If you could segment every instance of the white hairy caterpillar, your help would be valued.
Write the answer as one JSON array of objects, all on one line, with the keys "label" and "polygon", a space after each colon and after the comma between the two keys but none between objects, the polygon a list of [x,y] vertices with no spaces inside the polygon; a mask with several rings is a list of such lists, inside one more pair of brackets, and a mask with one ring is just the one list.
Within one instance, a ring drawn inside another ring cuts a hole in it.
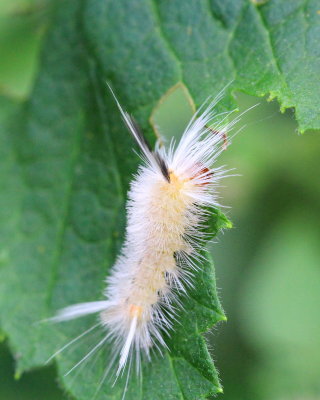
[{"label": "white hairy caterpillar", "polygon": [[[165,348],[164,333],[172,331],[173,320],[180,318],[175,305],[179,304],[178,294],[182,292],[187,293],[187,287],[192,285],[193,276],[192,271],[198,268],[202,250],[208,240],[205,229],[210,210],[219,206],[217,192],[219,181],[227,175],[223,167],[213,168],[214,163],[223,150],[226,143],[226,134],[240,118],[225,122],[230,113],[218,114],[213,109],[223,96],[219,94],[214,100],[205,102],[188,124],[178,144],[171,142],[168,148],[157,146],[153,152],[132,117],[123,110],[117,99],[116,101],[125,123],[141,149],[143,162],[132,182],[128,193],[126,234],[122,250],[106,281],[105,300],[78,304],[63,308],[52,320],[56,322],[69,320],[94,313],[99,313],[99,323],[106,331],[102,340],[77,364],[68,373],[89,357],[107,341],[113,343],[114,353],[111,357],[111,366],[118,357],[117,378],[121,373],[134,356],[139,373],[142,352],[150,359],[150,350]],[[53,355],[50,359],[80,338],[91,331],[93,327],[73,340]]]}]

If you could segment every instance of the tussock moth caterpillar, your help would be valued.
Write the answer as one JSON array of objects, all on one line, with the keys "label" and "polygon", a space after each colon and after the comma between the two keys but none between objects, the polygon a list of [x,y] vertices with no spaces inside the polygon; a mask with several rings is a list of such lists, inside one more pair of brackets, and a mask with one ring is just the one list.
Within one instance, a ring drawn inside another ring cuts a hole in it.
[{"label": "tussock moth caterpillar", "polygon": [[[106,281],[105,300],[78,304],[63,308],[52,320],[56,322],[65,321],[95,313],[99,313],[99,324],[106,330],[103,339],[80,360],[68,373],[74,369],[90,356],[107,341],[113,343],[114,353],[110,358],[113,364],[117,359],[116,377],[123,373],[126,366],[135,358],[136,369],[140,372],[141,356],[142,352],[150,359],[150,350],[165,348],[164,333],[172,331],[173,319],[179,319],[178,309],[172,303],[179,304],[179,293],[184,292],[187,296],[188,286],[192,286],[193,275],[192,271],[201,267],[201,252],[208,239],[204,229],[211,209],[219,206],[217,191],[220,180],[226,176],[227,171],[222,167],[214,167],[214,163],[226,146],[226,135],[240,118],[227,122],[230,113],[218,114],[213,110],[222,97],[222,92],[214,99],[207,100],[192,118],[178,143],[172,141],[168,147],[157,145],[154,151],[149,145],[132,117],[124,111],[112,92],[125,123],[141,150],[142,164],[132,181],[128,195],[126,232],[123,247]],[[70,345],[94,329],[95,325],[69,343],[53,355],[50,359]]]}]

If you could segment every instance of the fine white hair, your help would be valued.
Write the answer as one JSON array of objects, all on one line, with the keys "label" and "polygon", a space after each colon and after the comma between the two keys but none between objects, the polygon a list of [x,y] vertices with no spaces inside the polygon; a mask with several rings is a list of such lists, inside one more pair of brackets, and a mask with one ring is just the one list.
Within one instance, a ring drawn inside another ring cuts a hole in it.
[{"label": "fine white hair", "polygon": [[[208,99],[200,108],[191,120],[177,144],[172,141],[168,147],[156,146],[156,150],[152,150],[132,117],[124,111],[116,98],[117,105],[128,128],[141,149],[143,162],[131,183],[127,203],[127,223],[124,243],[110,274],[106,279],[105,300],[72,305],[60,310],[52,320],[56,322],[69,320],[90,314],[99,313],[99,323],[105,330],[104,338],[83,358],[88,358],[94,350],[108,341],[112,342],[115,350],[112,360],[118,359],[117,377],[122,373],[129,362],[129,370],[132,357],[136,358],[136,365],[139,373],[142,352],[150,359],[150,349],[155,348],[160,349],[166,347],[164,335],[172,330],[173,320],[178,318],[177,308],[179,292],[188,293],[188,286],[192,286],[193,272],[196,268],[201,268],[202,251],[207,241],[205,230],[210,210],[219,206],[217,188],[221,179],[226,176],[227,171],[222,167],[215,167],[216,159],[225,147],[227,134],[239,118],[226,122],[230,113],[218,114],[214,110],[222,96],[221,92],[215,99]],[[83,335],[89,333],[90,329],[59,350],[61,351]]]}]

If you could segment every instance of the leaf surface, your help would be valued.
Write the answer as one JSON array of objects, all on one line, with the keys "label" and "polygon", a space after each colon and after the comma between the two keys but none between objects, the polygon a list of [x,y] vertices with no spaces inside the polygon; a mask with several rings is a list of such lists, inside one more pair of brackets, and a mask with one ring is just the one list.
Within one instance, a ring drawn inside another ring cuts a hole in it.
[{"label": "leaf surface", "polygon": [[[138,165],[138,157],[131,151],[134,145],[123,124],[105,84],[106,78],[111,82],[124,107],[134,114],[151,141],[156,141],[148,120],[160,98],[175,84],[182,82],[197,106],[209,95],[215,94],[232,81],[221,109],[231,108],[233,101],[230,92],[239,89],[259,96],[268,94],[279,99],[283,107],[295,107],[300,130],[320,128],[317,102],[319,90],[319,42],[314,39],[319,29],[319,18],[315,1],[270,1],[259,7],[248,1],[179,1],[123,0],[113,1],[87,0],[60,3],[45,44],[38,77],[30,101],[19,106],[1,99],[0,128],[0,235],[0,287],[1,323],[17,359],[17,373],[42,364],[59,348],[94,324],[89,318],[54,326],[38,322],[53,315],[57,309],[73,303],[100,299],[104,284],[104,278],[113,264],[122,242],[125,223],[125,201],[129,182]],[[169,342],[170,350],[162,357],[154,356],[152,363],[144,363],[143,383],[133,381],[129,385],[126,399],[201,399],[222,390],[202,333],[224,317],[216,292],[212,261],[207,261],[196,276],[195,287],[183,301],[185,307]],[[86,337],[57,357],[59,375],[67,390],[80,400],[92,398],[108,363],[108,346],[72,374],[63,377],[100,339],[102,330]],[[95,399],[121,399],[123,385],[105,382]],[[212,229],[214,233],[228,223],[219,211],[213,216]]]}]

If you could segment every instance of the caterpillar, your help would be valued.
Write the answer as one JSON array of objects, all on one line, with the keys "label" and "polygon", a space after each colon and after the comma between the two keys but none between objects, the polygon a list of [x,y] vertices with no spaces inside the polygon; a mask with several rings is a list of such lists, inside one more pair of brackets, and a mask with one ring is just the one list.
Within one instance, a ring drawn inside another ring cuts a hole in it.
[{"label": "caterpillar", "polygon": [[[127,209],[127,222],[123,246],[110,274],[106,279],[106,287],[103,300],[72,305],[61,310],[51,319],[55,322],[65,321],[95,313],[99,314],[99,324],[105,331],[103,339],[86,355],[82,361],[87,358],[107,341],[113,344],[114,354],[110,359],[118,361],[116,377],[120,375],[132,358],[136,359],[136,369],[140,371],[142,353],[150,360],[151,349],[166,349],[165,334],[172,332],[174,319],[179,319],[180,293],[188,294],[188,288],[193,286],[193,271],[201,267],[202,251],[208,239],[205,232],[206,223],[212,209],[219,206],[217,190],[220,180],[226,176],[227,171],[223,167],[214,167],[216,160],[226,146],[226,135],[240,118],[227,122],[230,113],[219,114],[215,112],[215,107],[223,95],[223,91],[214,99],[210,98],[201,106],[190,121],[178,143],[172,140],[168,147],[158,144],[153,151],[134,119],[124,110],[110,88],[126,126],[140,148],[142,163],[131,183],[128,194]],[[57,352],[52,357],[91,330],[91,328]]]}]

